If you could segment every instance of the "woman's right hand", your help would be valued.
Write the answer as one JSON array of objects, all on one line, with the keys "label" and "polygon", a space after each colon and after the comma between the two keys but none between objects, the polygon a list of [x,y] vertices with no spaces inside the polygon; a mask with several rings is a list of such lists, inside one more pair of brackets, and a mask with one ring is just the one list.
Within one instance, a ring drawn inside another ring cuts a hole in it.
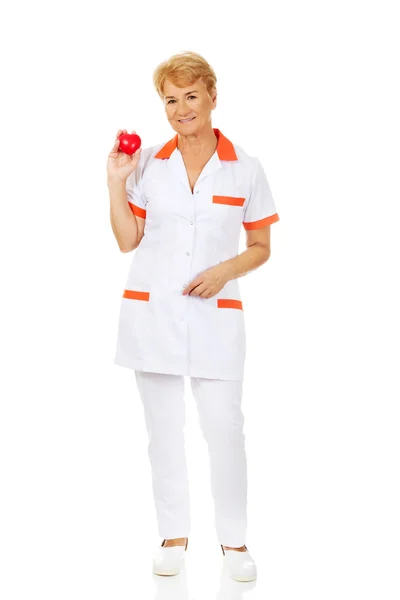
[{"label": "woman's right hand", "polygon": [[[119,129],[114,144],[108,156],[107,165],[107,177],[108,181],[118,181],[125,182],[129,176],[136,168],[140,157],[141,147],[131,156],[119,150],[119,136],[123,133],[128,133],[126,129]],[[132,133],[136,133],[134,130]]]}]

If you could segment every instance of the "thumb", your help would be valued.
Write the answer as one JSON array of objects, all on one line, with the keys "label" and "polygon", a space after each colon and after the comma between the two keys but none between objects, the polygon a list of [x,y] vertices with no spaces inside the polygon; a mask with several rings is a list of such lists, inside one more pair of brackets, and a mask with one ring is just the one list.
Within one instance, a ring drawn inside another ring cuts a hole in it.
[{"label": "thumb", "polygon": [[136,164],[139,161],[141,153],[141,148],[139,148],[131,157],[131,161]]}]

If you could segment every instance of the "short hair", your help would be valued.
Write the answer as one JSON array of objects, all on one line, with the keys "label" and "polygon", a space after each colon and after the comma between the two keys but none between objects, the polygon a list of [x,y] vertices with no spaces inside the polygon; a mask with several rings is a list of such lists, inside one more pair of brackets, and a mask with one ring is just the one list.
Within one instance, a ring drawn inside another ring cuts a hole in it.
[{"label": "short hair", "polygon": [[210,96],[216,92],[217,77],[212,67],[200,54],[190,51],[182,51],[172,56],[158,65],[153,74],[153,82],[157,92],[162,100],[164,96],[164,84],[166,79],[170,80],[176,87],[185,87],[201,78]]}]

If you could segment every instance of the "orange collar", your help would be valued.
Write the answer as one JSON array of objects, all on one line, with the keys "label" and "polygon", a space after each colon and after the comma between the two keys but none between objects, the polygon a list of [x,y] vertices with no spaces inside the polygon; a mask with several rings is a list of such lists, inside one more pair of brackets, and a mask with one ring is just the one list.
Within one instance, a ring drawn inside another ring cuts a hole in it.
[{"label": "orange collar", "polygon": [[[234,147],[231,141],[226,138],[217,128],[213,128],[213,130],[218,139],[217,145],[216,149],[220,160],[231,161],[238,160],[237,156],[235,152]],[[155,156],[155,158],[163,159],[170,158],[173,151],[177,148],[178,144],[178,133],[170,141],[165,144]]]}]

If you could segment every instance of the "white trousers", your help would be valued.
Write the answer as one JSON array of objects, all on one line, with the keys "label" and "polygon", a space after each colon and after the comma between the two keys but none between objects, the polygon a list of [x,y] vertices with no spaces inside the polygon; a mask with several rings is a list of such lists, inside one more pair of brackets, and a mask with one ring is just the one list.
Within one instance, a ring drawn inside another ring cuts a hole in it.
[{"label": "white trousers", "polygon": [[[220,545],[239,547],[246,544],[247,510],[247,465],[245,449],[244,416],[241,409],[242,391],[242,381],[210,379],[191,377],[191,389],[197,405],[201,429],[208,446],[211,488],[214,503],[216,532]],[[135,371],[138,388],[143,405],[148,436],[148,453],[151,465],[153,492],[159,535],[164,539],[190,537],[190,524],[189,486],[183,429],[185,422],[184,376],[139,371]]]}]

